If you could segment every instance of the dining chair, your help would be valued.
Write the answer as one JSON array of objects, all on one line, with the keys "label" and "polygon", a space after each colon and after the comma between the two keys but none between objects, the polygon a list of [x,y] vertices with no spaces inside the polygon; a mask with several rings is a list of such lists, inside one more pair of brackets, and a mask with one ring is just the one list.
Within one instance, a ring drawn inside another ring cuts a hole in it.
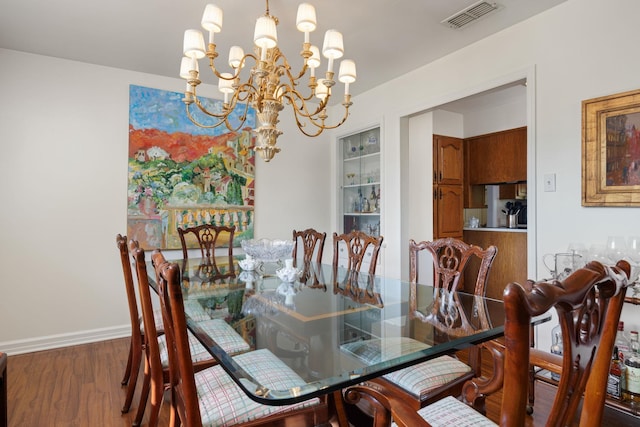
[{"label": "dining chair", "polygon": [[[323,250],[326,237],[326,232],[319,232],[312,228],[309,228],[302,231],[293,230],[293,236],[294,244],[292,256],[294,262],[293,266],[297,266],[298,262],[298,253],[301,245],[303,258],[302,263],[306,264],[314,261],[318,263],[322,263]],[[315,261],[313,258],[315,253]]]},{"label": "dining chair", "polygon": [[[130,409],[136,387],[143,355],[145,342],[143,321],[140,315],[131,265],[132,259],[130,255],[126,237],[119,234],[116,237],[116,242],[120,255],[128,304],[130,322],[131,326],[131,333],[128,357],[124,375],[121,384],[127,387],[125,401],[121,410],[122,413],[127,413]],[[210,318],[202,307],[198,304],[189,303],[190,315],[200,321],[209,319]],[[160,308],[153,308],[153,316],[157,335],[161,335],[164,333],[162,315]]]},{"label": "dining chair", "polygon": [[[196,373],[191,362],[191,353],[187,335],[187,327],[177,264],[167,262],[160,251],[155,251],[152,258],[159,287],[159,293],[165,319],[165,329],[169,347],[171,411],[170,418],[178,425],[182,424],[188,427],[209,426],[267,426],[322,425],[328,422],[329,412],[324,399],[316,398],[297,404],[281,406],[264,405],[251,400],[219,365]],[[234,361],[244,370],[268,389],[280,389],[300,387],[307,383],[265,348],[234,356]]]},{"label": "dining chair", "polygon": [[[145,367],[139,405],[133,425],[138,427],[142,423],[148,399],[151,405],[148,425],[153,427],[157,425],[164,392],[169,383],[169,352],[166,334],[162,335],[158,334],[151,297],[151,287],[148,276],[144,250],[140,248],[138,242],[131,240],[129,244],[129,251],[133,259],[137,276],[144,332]],[[251,348],[223,319],[203,319],[199,318],[200,311],[196,309],[192,318],[219,340],[221,346],[231,354],[246,352]],[[191,362],[196,372],[217,364],[210,354],[195,337],[189,333],[188,340],[192,356]],[[166,333],[166,320],[163,315],[163,326]],[[196,300],[196,304],[190,304],[188,308],[199,306]]]},{"label": "dining chair", "polygon": [[383,236],[372,236],[360,231],[357,230],[342,234],[333,233],[333,244],[334,248],[333,259],[333,267],[341,266],[345,267],[348,272],[355,273],[364,272],[370,274],[375,274],[378,256],[383,240]]},{"label": "dining chair", "polygon": [[[530,282],[523,286],[517,283],[509,283],[504,290],[505,317],[502,400],[499,418],[500,426],[525,426],[528,398],[528,384],[531,324],[532,318],[555,308],[562,328],[563,340],[566,344],[562,358],[562,371],[555,398],[548,416],[546,426],[559,426],[572,425],[578,414],[581,427],[601,426],[610,363],[616,332],[616,327],[621,312],[630,270],[629,262],[620,261],[614,266],[608,266],[592,261],[562,281]],[[359,385],[345,391],[345,401],[353,403],[365,398],[378,408],[375,427],[388,426],[391,420],[399,427],[434,426],[496,426],[494,423],[458,399],[450,396],[416,411],[399,398],[367,385]],[[472,381],[482,383],[481,379]]]},{"label": "dining chair", "polygon": [[193,241],[197,243],[201,253],[201,258],[205,259],[214,260],[216,249],[226,244],[228,249],[227,253],[229,257],[233,257],[233,250],[234,238],[236,226],[218,226],[207,224],[197,226],[184,228],[178,227],[177,230],[180,238],[183,255],[183,259],[187,259],[189,243]]},{"label": "dining chair", "polygon": [[[350,297],[359,303],[369,303],[379,306],[383,305],[379,294],[375,288],[375,274],[378,256],[383,240],[383,236],[372,236],[358,230],[343,234],[333,233],[333,244],[334,248],[332,281],[334,293],[339,293]],[[344,267],[344,271],[339,268]]]},{"label": "dining chair", "polygon": [[6,427],[8,424],[8,412],[7,401],[8,397],[7,390],[7,354],[0,352],[0,427]]},{"label": "dining chair", "polygon": [[[333,246],[332,281],[334,294],[342,294],[357,302],[370,304],[381,307],[383,303],[379,293],[375,287],[375,274],[379,252],[383,241],[383,236],[372,236],[357,230],[341,234],[333,232]],[[349,408],[344,408],[341,391],[337,391],[332,394],[332,399],[341,425],[347,425],[347,410],[351,416],[358,417],[360,413],[355,413]],[[349,353],[351,343],[346,343],[341,345],[342,350]],[[364,413],[368,412],[366,408],[359,408]],[[362,345],[366,346],[369,343],[363,342]],[[344,268],[343,272],[340,267]]]},{"label": "dining chair", "polygon": [[[427,321],[424,314],[418,310],[418,291],[419,255],[424,252],[429,254],[433,264],[433,286],[451,295],[457,291],[466,266],[471,259],[476,258],[480,261],[480,268],[473,289],[475,295],[484,296],[490,270],[498,249],[493,245],[485,249],[468,244],[460,240],[452,238],[444,238],[431,241],[416,242],[412,238],[409,243],[409,259],[410,297],[409,318],[416,317],[423,321]],[[479,348],[474,347],[468,350],[471,367],[454,356],[445,355],[386,375],[373,381],[378,383],[389,392],[398,396],[417,410],[447,395],[459,396],[466,381],[480,374]]]},{"label": "dining chair", "polygon": [[[144,330],[139,312],[137,300],[131,267],[131,261],[127,244],[127,237],[119,234],[116,237],[116,242],[120,255],[128,304],[130,322],[131,326],[131,333],[127,363],[121,385],[127,386],[127,390],[124,404],[121,410],[122,413],[127,413],[131,405],[138,379],[144,348]],[[158,335],[163,333],[162,314],[159,308],[154,311],[154,321]]]}]

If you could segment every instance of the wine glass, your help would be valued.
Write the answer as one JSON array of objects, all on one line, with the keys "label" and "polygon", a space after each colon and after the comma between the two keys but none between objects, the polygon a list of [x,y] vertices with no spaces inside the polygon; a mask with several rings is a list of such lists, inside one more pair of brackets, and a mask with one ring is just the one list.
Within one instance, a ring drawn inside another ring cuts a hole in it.
[{"label": "wine glass", "polygon": [[612,261],[609,258],[608,253],[607,246],[603,244],[594,244],[590,246],[589,250],[588,261],[597,261],[603,264],[608,264]]},{"label": "wine glass", "polygon": [[629,236],[627,244],[627,253],[630,259],[636,263],[640,263],[640,236]]},{"label": "wine glass", "polygon": [[614,263],[626,257],[627,253],[627,248],[626,239],[622,236],[609,236],[607,240],[607,246],[606,246],[608,258]]},{"label": "wine glass", "polygon": [[581,268],[586,264],[589,252],[584,244],[575,242],[570,244],[567,251],[573,255],[573,270]]},{"label": "wine glass", "polygon": [[630,281],[633,283],[637,283],[640,276],[640,236],[629,236],[627,243],[627,256],[629,260],[631,267],[631,274]]}]

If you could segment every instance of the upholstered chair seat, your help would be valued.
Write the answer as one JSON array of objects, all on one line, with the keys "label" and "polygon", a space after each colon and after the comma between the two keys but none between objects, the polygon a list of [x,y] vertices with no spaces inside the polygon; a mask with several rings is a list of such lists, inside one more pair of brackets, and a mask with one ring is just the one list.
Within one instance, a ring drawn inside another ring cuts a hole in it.
[{"label": "upholstered chair seat", "polygon": [[[433,391],[460,378],[465,377],[473,370],[468,365],[451,356],[442,356],[422,363],[387,374],[382,377],[413,395],[417,400],[422,401]],[[399,337],[385,340],[383,345],[381,340],[377,339],[353,342],[341,345],[340,350],[368,364],[380,363],[384,359],[390,359],[430,347],[427,344],[407,337]]]},{"label": "upholstered chair seat", "polygon": [[459,378],[465,377],[472,372],[472,368],[456,358],[449,356],[442,356],[420,364],[384,375],[385,379],[393,383],[412,394],[418,400],[423,401],[433,391],[454,381]]},{"label": "upholstered chair seat", "polygon": [[[219,365],[194,374],[202,422],[202,426],[228,426],[240,424],[253,420],[257,420],[273,414],[288,412],[297,409],[318,405],[320,400],[316,398],[293,405],[277,406],[260,404],[248,398],[246,394]],[[234,360],[250,375],[258,380],[266,388],[275,390],[306,386],[307,383],[290,368],[268,350],[263,349],[235,356]]]},{"label": "upholstered chair seat", "polygon": [[[198,323],[207,333],[207,334],[215,339],[217,344],[228,354],[236,354],[249,351],[250,347],[244,339],[223,319],[212,319]],[[188,332],[189,344],[193,362],[199,362],[211,359],[211,355],[203,345],[198,340],[194,335]],[[158,337],[158,343],[160,351],[160,358],[163,368],[169,368],[168,352],[166,346],[166,336],[163,335]]]},{"label": "upholstered chair seat", "polygon": [[[451,396],[449,396],[419,410],[418,414],[433,427],[453,426],[460,427],[495,427],[498,425],[469,406]],[[391,426],[398,427],[394,422]]]}]

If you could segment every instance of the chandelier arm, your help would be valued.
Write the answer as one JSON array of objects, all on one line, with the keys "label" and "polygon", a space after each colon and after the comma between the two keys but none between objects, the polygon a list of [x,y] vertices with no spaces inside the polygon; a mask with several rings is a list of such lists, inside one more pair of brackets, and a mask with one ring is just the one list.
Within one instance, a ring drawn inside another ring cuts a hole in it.
[{"label": "chandelier arm", "polygon": [[243,83],[237,87],[233,95],[232,99],[230,103],[235,109],[235,105],[239,102],[242,103],[246,101],[252,96],[250,95],[257,93],[256,88],[252,84],[248,83]]},{"label": "chandelier arm", "polygon": [[[307,136],[314,137],[322,133],[323,130],[328,129],[335,129],[342,125],[345,122],[349,115],[349,106],[342,105],[345,110],[342,119],[338,123],[331,125],[327,125],[325,121],[327,117],[325,113],[317,118],[315,118],[315,114],[311,115],[304,114],[300,109],[293,108],[295,120],[300,131]],[[307,123],[312,125],[319,130],[316,133],[308,132],[304,129]],[[304,118],[304,123],[299,119],[300,117]],[[287,98],[290,103],[290,99],[288,96]]]},{"label": "chandelier arm", "polygon": [[206,109],[206,108],[201,102],[199,98],[194,94],[194,102],[200,111],[205,114],[211,117],[214,117],[222,120],[223,119],[227,116],[228,116],[230,109],[229,111],[225,110],[224,112],[220,114],[214,113]]},{"label": "chandelier arm", "polygon": [[309,86],[311,90],[308,96],[303,96],[298,89],[294,88],[298,85],[298,81],[300,77],[296,79],[293,78],[290,73],[286,72],[286,73],[289,78],[289,83],[284,83],[279,85],[277,89],[283,88],[287,91],[296,92],[296,98],[304,101],[308,101],[314,98],[315,92],[314,88],[318,85],[316,84],[314,79],[312,86],[310,82]]},{"label": "chandelier arm", "polygon": [[190,110],[189,104],[186,104],[185,107],[188,118],[195,124],[199,127],[204,128],[211,129],[217,127],[226,122],[226,117],[224,118],[220,118],[218,122],[210,125],[204,124],[197,120],[192,114]]},{"label": "chandelier arm", "polygon": [[287,99],[288,104],[292,106],[297,115],[310,119],[319,114],[326,108],[327,102],[330,96],[328,96],[318,104],[318,106],[314,112],[309,112],[306,101],[310,100],[312,97],[305,98],[296,90],[288,86],[287,85],[287,89],[284,93],[282,97]]},{"label": "chandelier arm", "polygon": [[[209,116],[221,119],[221,120],[225,118],[235,109],[238,102],[243,103],[247,100],[256,89],[251,85],[246,83],[239,86],[237,90],[234,93],[229,103],[224,105],[224,112],[219,114],[209,111],[201,102],[196,93],[195,86],[193,89],[193,100],[201,112]],[[243,116],[246,117],[246,112],[248,109],[248,105],[244,105],[245,113]],[[242,94],[246,94],[243,97]]]},{"label": "chandelier arm", "polygon": [[282,68],[287,76],[290,82],[295,86],[300,79],[305,76],[306,73],[309,68],[307,63],[307,59],[303,57],[304,60],[302,68],[295,78],[291,72],[291,67],[286,57],[282,53],[280,50],[274,58],[274,65],[278,60],[278,59],[282,58],[282,64],[277,65],[277,67]]},{"label": "chandelier arm", "polygon": [[226,127],[233,132],[237,132],[238,131],[244,126],[246,119],[246,109],[245,107],[245,112],[240,118],[240,119],[239,123],[237,127],[233,127],[232,125],[229,121],[229,116],[225,117],[224,122]]},{"label": "chandelier arm", "polygon": [[[204,128],[210,129],[215,128],[224,124],[229,131],[235,132],[239,131],[244,125],[246,121],[248,108],[248,104],[244,104],[244,111],[239,118],[240,120],[238,126],[234,127],[229,120],[229,114],[222,117],[218,117],[211,114],[205,109],[205,113],[212,117],[215,117],[219,119],[217,123],[213,124],[205,124],[196,119],[192,114],[189,107],[189,104],[185,105],[187,114],[190,120],[199,127]],[[230,109],[229,113],[232,111]]]},{"label": "chandelier arm", "polygon": [[246,53],[242,58],[240,64],[234,71],[231,77],[226,77],[221,74],[217,69],[214,64],[215,60],[214,57],[209,57],[209,67],[216,77],[221,78],[219,79],[227,80],[231,81],[239,77],[242,70],[247,61],[247,58],[252,58],[257,63],[258,59],[255,55],[250,53]]},{"label": "chandelier arm", "polygon": [[303,96],[299,91],[288,84],[284,83],[277,86],[277,92],[281,92],[282,94],[281,98],[286,98],[286,93],[291,93],[295,95],[295,98],[300,104],[296,102],[292,102],[293,97],[286,102],[294,108],[300,108],[300,109],[304,108],[306,101],[310,101],[314,95],[313,90],[308,97]]}]

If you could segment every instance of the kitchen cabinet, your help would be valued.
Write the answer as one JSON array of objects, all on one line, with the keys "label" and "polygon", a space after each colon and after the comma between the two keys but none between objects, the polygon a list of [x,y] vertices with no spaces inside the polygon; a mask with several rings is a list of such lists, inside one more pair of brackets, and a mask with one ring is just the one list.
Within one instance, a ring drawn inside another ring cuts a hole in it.
[{"label": "kitchen cabinet", "polygon": [[433,219],[434,239],[449,237],[461,238],[463,227],[463,211],[464,207],[463,198],[464,168],[463,139],[438,135],[433,135]]},{"label": "kitchen cabinet", "polygon": [[339,139],[339,152],[341,156],[339,169],[341,186],[341,202],[339,206],[343,232],[347,233],[354,230],[362,231],[373,236],[380,236],[381,222],[380,208],[381,200],[381,185],[380,128],[377,127],[349,135]]},{"label": "kitchen cabinet", "polygon": [[[526,283],[528,278],[527,265],[527,231],[506,230],[502,231],[489,231],[485,230],[464,230],[464,236],[463,240],[467,243],[485,248],[494,244],[498,250],[489,274],[489,279],[486,290],[486,295],[491,298],[502,299],[505,286],[511,282]],[[480,264],[478,260],[472,259],[465,271],[465,291],[467,286],[473,286]]]},{"label": "kitchen cabinet", "polygon": [[463,141],[459,138],[437,135],[433,135],[434,159],[434,184],[443,185],[462,185],[464,180],[464,169],[463,146]]},{"label": "kitchen cabinet", "polygon": [[518,183],[516,184],[506,184],[500,185],[499,190],[499,197],[501,200],[510,199],[525,200],[527,197],[527,183]]},{"label": "kitchen cabinet", "polygon": [[513,129],[479,136],[466,139],[465,147],[467,151],[466,162],[469,185],[485,185],[522,182],[527,181],[527,127]]},{"label": "kitchen cabinet", "polygon": [[464,199],[464,208],[486,208],[485,191],[485,185],[471,185],[470,182],[469,172],[471,161],[469,157],[471,152],[469,149],[469,140],[463,140],[464,162],[464,191],[463,195]]},{"label": "kitchen cabinet", "polygon": [[434,189],[434,205],[435,219],[434,230],[435,238],[444,238],[448,237],[461,238],[464,224],[463,213],[463,187],[460,185],[441,185]]}]

